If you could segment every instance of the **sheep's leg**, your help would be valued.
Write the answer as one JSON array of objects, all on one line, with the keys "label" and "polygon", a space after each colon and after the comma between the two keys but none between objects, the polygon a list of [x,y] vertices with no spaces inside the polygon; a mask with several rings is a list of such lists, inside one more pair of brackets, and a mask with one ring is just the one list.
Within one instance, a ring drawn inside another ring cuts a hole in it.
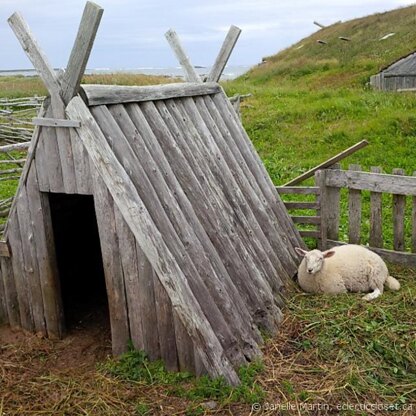
[{"label": "sheep's leg", "polygon": [[362,298],[363,300],[370,301],[377,298],[378,297],[382,294],[382,290],[381,292],[380,289],[377,288],[373,290],[375,291],[369,293],[363,297]]}]

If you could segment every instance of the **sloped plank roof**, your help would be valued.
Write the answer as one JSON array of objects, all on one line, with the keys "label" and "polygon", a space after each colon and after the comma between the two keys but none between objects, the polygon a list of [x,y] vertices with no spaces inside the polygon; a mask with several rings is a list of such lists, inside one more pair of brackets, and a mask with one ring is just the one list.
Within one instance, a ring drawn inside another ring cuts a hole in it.
[{"label": "sloped plank roof", "polygon": [[[223,374],[231,383],[237,381],[227,363],[235,368],[259,354],[259,328],[275,330],[281,318],[279,297],[283,286],[296,272],[298,261],[293,246],[303,244],[258,156],[222,90],[215,84],[198,84],[197,92],[191,83],[169,87],[170,94],[161,94],[161,87],[155,87],[149,94],[149,87],[84,87],[83,96],[90,105],[89,110],[77,97],[69,104],[67,110],[70,118],[82,120],[77,132],[125,219],[164,286],[196,346],[203,350],[206,368],[213,375]],[[218,354],[222,355],[223,367],[217,366]]]},{"label": "sloped plank roof", "polygon": [[400,58],[396,61],[388,66],[383,68],[381,71],[386,76],[397,76],[412,75],[416,75],[416,53],[413,52],[409,54]]}]

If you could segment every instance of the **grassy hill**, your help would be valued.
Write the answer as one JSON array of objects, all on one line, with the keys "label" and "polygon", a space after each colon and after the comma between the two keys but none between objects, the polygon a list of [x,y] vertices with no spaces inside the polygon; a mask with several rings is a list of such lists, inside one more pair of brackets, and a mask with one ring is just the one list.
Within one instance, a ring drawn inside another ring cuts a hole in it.
[{"label": "grassy hill", "polygon": [[[333,25],[321,30],[274,56],[267,58],[267,62],[256,67],[238,79],[228,83],[225,87],[229,95],[252,93],[252,97],[243,103],[243,122],[276,184],[283,183],[360,140],[366,139],[371,143],[368,147],[348,159],[344,164],[357,163],[368,169],[372,166],[380,166],[390,173],[394,167],[404,168],[409,175],[416,169],[413,156],[416,149],[416,98],[414,94],[403,94],[372,91],[367,85],[370,75],[377,73],[381,67],[416,49],[416,6],[413,6]],[[383,41],[378,40],[391,31],[397,34]],[[339,35],[351,38],[349,42],[338,40]],[[317,44],[318,38],[327,41],[327,45]]]},{"label": "grassy hill", "polygon": [[[316,32],[308,38],[303,39],[294,45],[273,56],[265,58],[267,62],[249,72],[248,78],[256,83],[273,82],[284,79],[290,82],[301,83],[308,82],[309,88],[316,89],[328,87],[354,85],[365,85],[371,75],[378,72],[381,68],[416,49],[416,5],[340,23],[334,24]],[[396,34],[384,40],[379,39],[390,33]],[[339,37],[347,37],[350,41],[340,41]],[[319,44],[318,40],[326,41],[327,45]]]}]

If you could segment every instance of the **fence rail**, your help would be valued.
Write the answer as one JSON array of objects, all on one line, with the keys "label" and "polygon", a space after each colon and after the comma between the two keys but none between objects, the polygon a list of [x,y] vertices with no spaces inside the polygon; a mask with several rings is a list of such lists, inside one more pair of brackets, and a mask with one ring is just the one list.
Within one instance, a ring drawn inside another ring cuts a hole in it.
[{"label": "fence rail", "polygon": [[35,97],[27,97],[11,99],[7,98],[0,99],[0,144],[10,144],[29,141],[31,138],[33,130],[32,119],[38,112],[43,102],[45,97]]},{"label": "fence rail", "polygon": [[[360,165],[350,165],[349,170],[331,169],[320,170],[315,173],[315,186],[309,187],[290,186],[276,187],[281,196],[298,194],[302,196],[315,195],[315,201],[288,201],[284,202],[291,215],[292,220],[299,226],[307,225],[314,226],[313,230],[300,230],[301,237],[316,238],[319,249],[324,249],[348,243],[359,244],[366,240],[369,248],[380,255],[389,262],[415,267],[416,263],[416,172],[411,176],[405,176],[403,169],[394,169],[391,175],[382,173],[379,167],[372,167],[370,172],[362,172]],[[347,199],[348,232],[344,242],[340,240],[341,198],[342,189],[346,189]],[[391,196],[391,216],[392,222],[388,224],[383,223],[383,210],[387,210],[383,204],[383,193]],[[386,248],[382,230],[391,227],[392,231],[392,246]],[[363,218],[363,191],[369,191],[369,209],[365,211],[369,218]],[[362,226],[363,220],[368,221],[369,235],[363,236]],[[291,214],[291,210],[308,210],[302,215]],[[411,209],[405,209],[410,198]],[[406,233],[405,223],[410,224]],[[406,241],[410,241],[410,245],[406,246]]]}]

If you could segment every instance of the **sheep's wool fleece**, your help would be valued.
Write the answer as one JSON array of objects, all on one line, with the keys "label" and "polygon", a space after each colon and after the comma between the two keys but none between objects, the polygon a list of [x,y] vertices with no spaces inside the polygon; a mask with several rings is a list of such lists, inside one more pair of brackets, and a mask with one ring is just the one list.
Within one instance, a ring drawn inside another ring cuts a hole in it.
[{"label": "sheep's wool fleece", "polygon": [[382,259],[376,254],[361,246],[355,245],[346,245],[344,246],[334,247],[335,254],[331,257],[325,259],[321,270],[313,275],[308,273],[306,269],[306,261],[304,258],[300,264],[298,274],[299,284],[305,292],[318,293],[344,293],[348,291],[353,292],[365,292],[378,288],[382,292],[386,280],[389,274],[387,267]]}]

